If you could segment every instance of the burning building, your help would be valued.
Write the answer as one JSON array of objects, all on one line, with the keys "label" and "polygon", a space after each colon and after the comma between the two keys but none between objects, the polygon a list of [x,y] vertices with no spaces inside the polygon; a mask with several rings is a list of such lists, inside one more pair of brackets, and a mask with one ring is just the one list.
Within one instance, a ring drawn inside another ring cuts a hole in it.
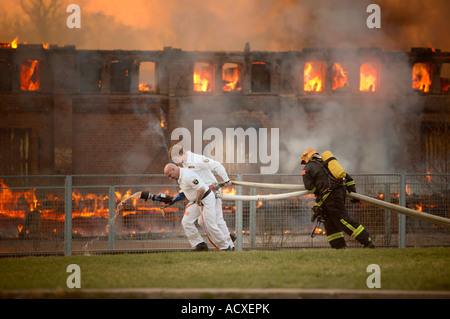
[{"label": "burning building", "polygon": [[[444,172],[439,163],[448,162],[448,142],[450,87],[450,53],[430,48],[413,48],[408,52],[387,52],[379,48],[339,49],[306,48],[301,51],[271,52],[251,51],[248,44],[243,51],[230,52],[186,51],[169,47],[157,51],[79,50],[72,46],[21,44],[17,42],[0,45],[0,150],[0,175],[160,173],[167,160],[167,148],[170,143],[170,134],[176,127],[185,127],[194,132],[193,121],[202,118],[205,130],[213,127],[225,131],[226,127],[280,128],[280,173],[297,172],[298,157],[304,147],[331,148],[352,170],[362,172],[406,170],[412,172]],[[224,163],[231,173],[256,172],[261,163]]]}]

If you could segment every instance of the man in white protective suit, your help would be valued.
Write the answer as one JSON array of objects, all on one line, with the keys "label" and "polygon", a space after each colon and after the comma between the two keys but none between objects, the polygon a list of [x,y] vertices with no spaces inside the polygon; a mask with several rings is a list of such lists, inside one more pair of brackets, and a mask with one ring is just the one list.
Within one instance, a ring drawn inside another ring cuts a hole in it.
[{"label": "man in white protective suit", "polygon": [[228,242],[228,237],[219,228],[216,222],[216,199],[214,193],[204,181],[194,172],[188,169],[179,167],[171,162],[164,167],[164,174],[170,178],[177,181],[181,190],[189,201],[185,209],[185,213],[182,220],[183,227],[188,240],[195,251],[209,250],[207,246],[194,223],[196,219],[205,231],[208,239],[214,247],[220,251],[233,249]]},{"label": "man in white protective suit", "polygon": [[[232,184],[224,167],[221,163],[205,156],[193,153],[193,152],[184,150],[181,145],[175,144],[169,149],[169,157],[174,163],[197,173],[201,178],[213,191],[220,192],[220,189],[213,189],[218,182],[213,172],[216,172],[223,182],[225,187],[230,187]],[[221,231],[226,235],[228,243],[233,249],[236,238],[235,234],[230,234],[229,230],[223,216],[222,202],[222,198],[216,198],[216,222]]]}]

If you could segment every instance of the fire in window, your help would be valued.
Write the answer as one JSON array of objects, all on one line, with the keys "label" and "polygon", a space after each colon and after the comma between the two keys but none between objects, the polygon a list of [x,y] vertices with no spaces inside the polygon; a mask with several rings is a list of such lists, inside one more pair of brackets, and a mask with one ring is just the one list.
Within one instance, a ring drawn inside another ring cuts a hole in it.
[{"label": "fire in window", "polygon": [[26,91],[34,91],[39,90],[40,85],[39,80],[39,61],[37,60],[27,59],[22,62],[21,69],[21,90]]},{"label": "fire in window", "polygon": [[157,88],[156,77],[156,63],[154,62],[141,62],[139,68],[139,91],[145,93],[156,92]]},{"label": "fire in window", "polygon": [[195,92],[212,92],[214,89],[214,64],[206,62],[198,62],[194,64],[193,84],[193,88]]},{"label": "fire in window", "polygon": [[432,80],[431,82],[432,76],[432,64],[430,63],[415,63],[412,70],[412,88],[416,90],[419,90],[425,92],[429,92],[431,88]]},{"label": "fire in window", "polygon": [[252,92],[270,92],[270,85],[271,87],[270,78],[270,71],[269,66],[267,63],[263,62],[254,62],[253,64],[252,62],[251,75],[251,88]]},{"label": "fire in window", "polygon": [[323,91],[323,83],[325,72],[325,63],[321,62],[306,62],[304,69],[304,91],[309,92],[319,92]]},{"label": "fire in window", "polygon": [[442,65],[440,77],[441,91],[442,92],[449,92],[450,90],[450,63],[443,63]]},{"label": "fire in window", "polygon": [[346,65],[339,63],[334,63],[332,67],[332,89],[333,91],[338,90],[344,90],[349,88],[348,73],[348,68]]},{"label": "fire in window", "polygon": [[83,61],[80,65],[80,92],[99,92],[101,89],[102,80],[101,82],[102,65],[100,61],[90,60],[86,60],[88,61]]},{"label": "fire in window", "polygon": [[241,64],[235,63],[225,63],[222,69],[223,91],[238,91],[242,90],[241,82],[242,66]]},{"label": "fire in window", "polygon": [[363,92],[375,92],[378,88],[378,77],[379,63],[373,62],[366,62],[368,63],[363,63],[360,67],[360,91]]}]

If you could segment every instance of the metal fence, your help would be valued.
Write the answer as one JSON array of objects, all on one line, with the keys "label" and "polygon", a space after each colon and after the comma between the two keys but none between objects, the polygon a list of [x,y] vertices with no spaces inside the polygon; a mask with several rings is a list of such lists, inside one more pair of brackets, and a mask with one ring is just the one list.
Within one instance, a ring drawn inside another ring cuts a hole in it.
[{"label": "metal fence", "polygon": [[[162,175],[88,175],[80,176],[0,176],[0,256],[45,255],[62,255],[104,253],[172,251],[191,249],[182,229],[181,220],[186,201],[179,202],[166,209],[163,217],[159,202],[138,200],[129,200],[122,211],[116,211],[119,202],[137,191],[146,190],[156,194],[161,192],[176,195],[179,190],[175,182]],[[314,200],[313,194],[290,199],[270,201],[223,201],[223,214],[231,233],[236,234],[236,249],[329,248],[324,229],[317,228],[312,239],[311,234],[314,225],[310,221],[311,210]],[[358,192],[379,199],[435,215],[449,218],[450,198],[450,175],[392,174],[354,174]],[[347,208],[350,215],[364,225],[378,247],[434,246],[450,246],[450,229],[365,204],[347,202]],[[269,183],[302,184],[301,175],[231,175],[232,180],[238,180]],[[287,191],[240,186],[234,186],[222,192],[230,194],[268,195]],[[346,235],[348,247],[359,247],[358,243]]]}]

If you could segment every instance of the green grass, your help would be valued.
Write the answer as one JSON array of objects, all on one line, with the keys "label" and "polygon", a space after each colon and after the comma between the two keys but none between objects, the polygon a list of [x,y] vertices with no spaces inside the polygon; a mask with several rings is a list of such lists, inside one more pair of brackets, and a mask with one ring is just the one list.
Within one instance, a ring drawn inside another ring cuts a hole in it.
[{"label": "green grass", "polygon": [[68,264],[78,264],[81,269],[81,288],[88,288],[214,288],[320,288],[367,289],[366,280],[370,273],[366,272],[368,264],[378,264],[381,269],[381,288],[386,289],[419,290],[450,290],[450,248],[429,248],[383,249],[350,249],[344,250],[320,249],[230,252],[219,253],[214,251],[198,253],[182,252],[85,256],[6,258],[0,259],[0,289],[65,289],[68,275],[66,271]]}]

